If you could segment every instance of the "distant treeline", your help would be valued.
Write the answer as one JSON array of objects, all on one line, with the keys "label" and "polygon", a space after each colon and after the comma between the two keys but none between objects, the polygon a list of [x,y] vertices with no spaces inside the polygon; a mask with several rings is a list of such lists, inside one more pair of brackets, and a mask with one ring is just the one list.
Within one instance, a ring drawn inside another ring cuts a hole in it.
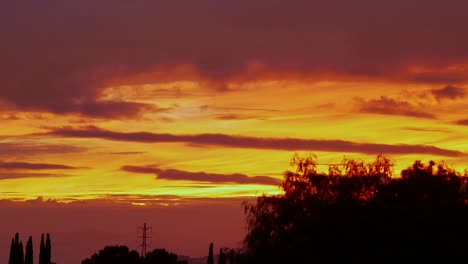
[{"label": "distant treeline", "polygon": [[[148,253],[143,257],[135,250],[130,251],[127,246],[106,246],[105,248],[94,254],[89,258],[85,259],[80,263],[85,264],[188,264],[187,260],[179,260],[177,255],[164,249],[156,249]],[[220,248],[217,263],[220,264],[236,264],[239,252],[228,248]],[[213,243],[210,243],[208,255],[206,262],[208,264],[215,264],[215,259],[213,251]]]},{"label": "distant treeline", "polygon": [[179,261],[177,255],[173,253],[169,252],[164,249],[155,249],[144,256],[140,256],[138,252],[134,250],[130,251],[127,246],[106,246],[105,248],[94,254],[89,258],[86,259],[81,262],[83,264],[187,264],[187,261]]},{"label": "distant treeline", "polygon": [[291,162],[297,170],[285,172],[281,187],[284,194],[258,197],[256,204],[245,204],[246,220],[248,228],[241,263],[405,263],[411,261],[418,263],[433,261],[451,262],[466,261],[468,245],[468,214],[467,171],[460,173],[443,163],[415,161],[413,165],[402,171],[398,178],[393,175],[393,160],[387,156],[379,155],[374,162],[368,163],[358,160],[345,159],[340,166],[330,166],[328,173],[321,173],[317,171],[316,157],[301,157],[296,155]]}]

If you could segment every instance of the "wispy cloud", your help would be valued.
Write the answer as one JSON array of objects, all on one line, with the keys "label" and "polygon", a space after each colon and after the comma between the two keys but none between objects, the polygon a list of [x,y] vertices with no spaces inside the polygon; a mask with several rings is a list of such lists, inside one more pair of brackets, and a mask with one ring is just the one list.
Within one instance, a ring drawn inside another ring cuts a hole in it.
[{"label": "wispy cloud", "polygon": [[464,156],[465,154],[459,151],[439,148],[434,146],[398,144],[394,145],[373,143],[362,143],[340,140],[305,139],[293,138],[267,138],[243,136],[238,136],[222,134],[206,134],[180,135],[164,133],[138,132],[119,132],[101,129],[93,126],[79,128],[65,127],[52,129],[41,135],[50,136],[70,137],[79,138],[95,138],[119,141],[123,141],[149,143],[163,143],[174,142],[201,145],[240,148],[263,149],[293,151],[297,151],[301,150],[351,153],[378,154],[382,153],[391,154],[429,154],[443,156]]},{"label": "wispy cloud", "polygon": [[436,118],[434,114],[424,111],[420,110],[420,108],[416,107],[409,103],[405,101],[401,101],[387,97],[388,96],[382,96],[378,99],[365,100],[361,98],[356,99],[357,106],[359,111],[363,113],[379,114],[386,115],[392,115],[405,116],[419,118],[423,118],[434,119]]},{"label": "wispy cloud", "polygon": [[251,184],[274,185],[279,185],[280,180],[276,178],[267,176],[248,176],[244,174],[237,173],[233,174],[221,174],[215,173],[197,172],[193,172],[185,171],[174,169],[162,169],[157,167],[151,166],[135,166],[128,165],[121,167],[121,170],[135,173],[152,174],[156,175],[158,179],[175,180],[197,181],[201,182],[216,183],[228,183]]},{"label": "wispy cloud", "polygon": [[451,99],[451,100],[465,97],[468,93],[462,88],[457,87],[450,85],[448,85],[444,87],[439,89],[433,89],[431,90],[431,94],[438,100]]},{"label": "wispy cloud", "polygon": [[4,162],[0,161],[0,169],[5,169],[9,170],[14,169],[38,170],[66,170],[77,169],[74,167],[65,165],[57,164],[39,163],[17,162]]},{"label": "wispy cloud", "polygon": [[220,120],[239,120],[256,119],[266,119],[263,117],[251,115],[247,115],[231,114],[225,114],[223,115],[219,115],[215,116],[215,119]]},{"label": "wispy cloud", "polygon": [[19,157],[28,157],[41,155],[56,154],[66,154],[84,152],[88,149],[85,148],[71,145],[63,144],[48,144],[29,142],[0,142],[0,157],[6,158]]},{"label": "wispy cloud", "polygon": [[468,126],[468,119],[461,119],[463,120],[458,120],[454,122],[455,124],[459,125]]},{"label": "wispy cloud", "polygon": [[147,152],[135,151],[125,151],[121,152],[113,152],[110,154],[117,155],[133,155],[144,154]]}]

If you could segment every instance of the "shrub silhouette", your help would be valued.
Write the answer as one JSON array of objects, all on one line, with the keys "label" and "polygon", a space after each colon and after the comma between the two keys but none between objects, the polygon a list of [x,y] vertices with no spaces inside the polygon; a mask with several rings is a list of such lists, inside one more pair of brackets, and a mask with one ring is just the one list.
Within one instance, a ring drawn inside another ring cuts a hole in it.
[{"label": "shrub silhouette", "polygon": [[256,204],[245,204],[247,231],[245,242],[245,253],[242,257],[243,263],[304,263],[308,262],[325,263],[401,263],[410,259],[420,262],[437,259],[446,261],[465,258],[464,250],[468,247],[468,229],[465,223],[468,218],[468,211],[465,188],[467,182],[465,177],[442,163],[438,164],[431,161],[427,166],[418,160],[410,167],[402,171],[401,177],[393,177],[393,162],[388,156],[379,155],[374,162],[366,163],[356,160],[343,160],[341,166],[331,166],[327,174],[317,172],[315,158],[294,156],[291,163],[296,167],[296,172],[286,171],[281,186],[284,194],[258,197]]},{"label": "shrub silhouette", "polygon": [[187,262],[177,260],[178,258],[176,254],[172,253],[169,252],[164,249],[156,249],[146,255],[145,262],[143,263],[152,264],[180,264],[185,263]]},{"label": "shrub silhouette", "polygon": [[156,249],[151,252],[147,253],[144,259],[140,258],[138,252],[133,250],[131,252],[127,246],[106,246],[104,249],[100,250],[97,254],[93,254],[91,257],[86,259],[81,262],[83,264],[183,264],[187,262],[177,261],[177,255],[169,252],[164,249]]}]

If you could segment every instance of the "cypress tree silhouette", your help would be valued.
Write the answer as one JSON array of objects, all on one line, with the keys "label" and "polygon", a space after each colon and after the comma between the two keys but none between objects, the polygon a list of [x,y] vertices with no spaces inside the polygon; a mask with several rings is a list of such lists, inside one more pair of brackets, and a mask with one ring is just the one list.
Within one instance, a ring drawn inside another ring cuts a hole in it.
[{"label": "cypress tree silhouette", "polygon": [[10,253],[9,260],[9,264],[14,264],[15,250],[14,238],[12,238],[11,242]]},{"label": "cypress tree silhouette", "polygon": [[222,248],[220,248],[218,260],[218,264],[226,264],[225,257],[224,253],[223,252]]},{"label": "cypress tree silhouette", "polygon": [[46,264],[45,257],[45,249],[44,238],[44,234],[41,234],[40,250],[39,255],[39,264]]},{"label": "cypress tree silhouette", "polygon": [[33,264],[33,248],[32,237],[30,236],[27,242],[26,246],[25,263],[26,264]]},{"label": "cypress tree silhouette", "polygon": [[231,249],[229,259],[229,264],[234,264],[234,251],[235,250]]},{"label": "cypress tree silhouette", "polygon": [[20,242],[18,250],[19,251],[18,262],[20,264],[24,264],[24,257],[23,244],[24,243]]},{"label": "cypress tree silhouette", "polygon": [[49,233],[47,233],[45,248],[45,256],[44,258],[45,264],[51,264],[51,242]]},{"label": "cypress tree silhouette", "polygon": [[213,251],[213,243],[210,243],[209,252],[208,258],[208,262],[206,263],[210,264],[214,264]]},{"label": "cypress tree silhouette", "polygon": [[15,264],[19,264],[20,262],[20,254],[19,245],[20,247],[19,240],[19,233],[16,233],[15,235],[14,252],[14,258],[13,256],[14,262]]},{"label": "cypress tree silhouette", "polygon": [[24,264],[24,259],[23,246],[22,242],[19,241],[19,233],[16,233],[14,238],[12,240],[10,250],[9,264]]}]

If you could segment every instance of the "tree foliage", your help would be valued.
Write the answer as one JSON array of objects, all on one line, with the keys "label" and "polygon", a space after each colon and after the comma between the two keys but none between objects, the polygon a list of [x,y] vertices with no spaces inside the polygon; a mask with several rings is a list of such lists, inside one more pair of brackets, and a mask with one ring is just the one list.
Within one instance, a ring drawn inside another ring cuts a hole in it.
[{"label": "tree foliage", "polygon": [[164,249],[155,249],[151,252],[147,253],[145,258],[141,258],[137,251],[133,250],[131,252],[127,246],[106,246],[105,248],[94,254],[89,258],[82,261],[82,264],[180,264],[187,263],[184,261],[177,261],[177,255],[168,251]]},{"label": "tree foliage", "polygon": [[270,196],[264,195],[258,198],[256,204],[245,204],[247,229],[244,262],[259,263],[305,263],[303,261],[321,263],[355,262],[366,263],[385,262],[392,263],[401,262],[410,257],[420,260],[441,256],[459,258],[468,245],[466,221],[468,217],[466,202],[466,177],[442,163],[429,162],[426,166],[420,160],[401,172],[401,177],[393,177],[393,162],[388,156],[378,155],[375,161],[368,163],[358,160],[344,159],[340,166],[330,166],[327,174],[318,172],[316,157],[302,157],[295,155],[290,163],[296,167],[296,171],[286,171],[281,186],[283,194]]}]

